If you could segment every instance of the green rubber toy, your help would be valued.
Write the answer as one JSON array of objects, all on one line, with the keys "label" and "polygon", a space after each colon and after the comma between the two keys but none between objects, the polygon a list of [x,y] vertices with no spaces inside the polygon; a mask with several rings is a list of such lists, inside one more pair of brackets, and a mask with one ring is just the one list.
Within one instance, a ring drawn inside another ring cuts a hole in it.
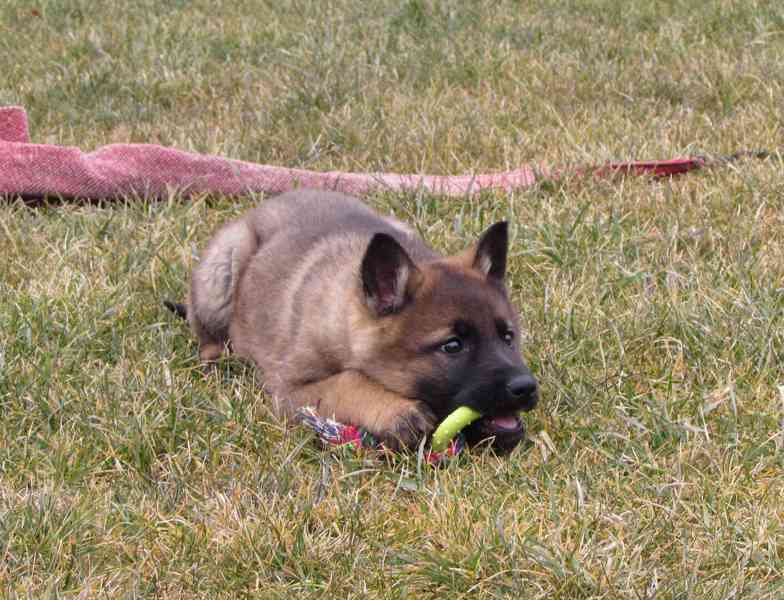
[{"label": "green rubber toy", "polygon": [[442,452],[447,448],[450,442],[457,434],[471,423],[481,417],[481,413],[467,406],[460,406],[445,418],[437,428],[433,434],[431,444],[432,451],[437,452]]}]

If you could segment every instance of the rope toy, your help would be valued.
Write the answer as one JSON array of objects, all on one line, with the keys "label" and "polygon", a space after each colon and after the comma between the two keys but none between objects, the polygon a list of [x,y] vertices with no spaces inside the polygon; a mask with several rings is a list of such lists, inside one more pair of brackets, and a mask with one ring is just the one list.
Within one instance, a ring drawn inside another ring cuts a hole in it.
[{"label": "rope toy", "polygon": [[655,177],[667,177],[747,158],[766,158],[772,154],[763,150],[742,150],[731,155],[712,159],[698,156],[661,160],[613,162],[568,170],[548,168],[540,164],[523,165],[511,171],[457,175],[437,175],[382,173],[319,172],[232,160],[218,156],[202,155],[152,144],[113,144],[88,152],[72,147],[31,143],[26,110],[18,106],[0,106],[0,198],[19,196],[31,201],[46,198],[98,200],[127,197],[167,198],[176,190],[187,196],[202,194],[222,194],[230,196],[245,196],[253,192],[272,194],[299,188],[330,189],[360,196],[376,191],[424,191],[461,198],[486,190],[510,191],[529,188],[547,180],[557,180],[570,174],[604,176],[649,174]]},{"label": "rope toy", "polygon": [[[332,419],[319,416],[313,407],[303,407],[298,412],[298,416],[303,424],[312,429],[324,445],[330,447],[349,447],[357,451],[365,449],[373,451],[383,452],[386,448],[378,439],[369,432],[353,425],[341,423]],[[424,459],[428,464],[439,465],[459,455],[465,449],[465,437],[456,430],[437,451],[433,448],[424,450]],[[436,431],[437,434],[442,426],[450,420],[451,414]],[[449,427],[455,427],[454,419]]]}]

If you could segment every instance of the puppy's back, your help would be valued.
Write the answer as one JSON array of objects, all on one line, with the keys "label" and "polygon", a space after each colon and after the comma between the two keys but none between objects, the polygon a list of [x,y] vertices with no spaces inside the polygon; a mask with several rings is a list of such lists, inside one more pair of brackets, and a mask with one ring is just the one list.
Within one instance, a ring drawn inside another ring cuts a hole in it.
[{"label": "puppy's back", "polygon": [[425,260],[437,257],[406,225],[394,219],[380,216],[354,198],[338,193],[306,190],[284,194],[266,201],[247,215],[246,224],[258,241],[257,250],[240,274],[230,332],[233,346],[237,353],[253,359],[265,374],[265,383],[273,388],[296,382],[319,379],[342,370],[350,360],[350,337],[358,317],[363,313],[359,267],[370,239],[375,233],[384,232],[396,238],[410,253],[414,260]]},{"label": "puppy's back", "polygon": [[341,193],[316,190],[300,190],[283,194],[269,199],[253,209],[246,215],[245,220],[258,237],[260,246],[267,244],[277,237],[285,238],[289,243],[305,248],[329,236],[345,234],[364,234],[371,237],[374,232],[385,231],[404,238],[416,238],[415,234],[407,225],[393,218],[380,216],[357,199]]}]

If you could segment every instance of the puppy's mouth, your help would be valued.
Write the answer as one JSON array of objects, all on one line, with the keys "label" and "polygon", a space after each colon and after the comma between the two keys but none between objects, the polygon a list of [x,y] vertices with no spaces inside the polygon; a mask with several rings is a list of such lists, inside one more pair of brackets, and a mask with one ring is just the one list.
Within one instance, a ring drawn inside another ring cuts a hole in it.
[{"label": "puppy's mouth", "polygon": [[487,444],[495,450],[505,452],[511,450],[519,444],[525,436],[525,429],[521,417],[516,413],[484,416],[467,427],[464,432],[469,445]]}]

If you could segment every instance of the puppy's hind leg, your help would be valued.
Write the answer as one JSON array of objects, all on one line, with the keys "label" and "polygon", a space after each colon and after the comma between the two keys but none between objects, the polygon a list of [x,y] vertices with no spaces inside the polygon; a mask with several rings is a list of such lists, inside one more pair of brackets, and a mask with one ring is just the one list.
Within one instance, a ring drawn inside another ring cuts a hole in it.
[{"label": "puppy's hind leg", "polygon": [[258,247],[258,239],[243,219],[232,222],[221,228],[206,248],[192,275],[187,314],[188,321],[198,339],[200,360],[213,361],[221,355],[229,340],[229,327],[233,312],[235,292],[240,273]]}]

